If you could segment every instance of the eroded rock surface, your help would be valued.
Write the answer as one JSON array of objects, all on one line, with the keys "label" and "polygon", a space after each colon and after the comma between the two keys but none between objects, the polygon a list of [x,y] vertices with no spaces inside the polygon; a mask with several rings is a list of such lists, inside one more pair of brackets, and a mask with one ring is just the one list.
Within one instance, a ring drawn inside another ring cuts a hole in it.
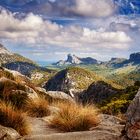
[{"label": "eroded rock surface", "polygon": [[4,127],[0,125],[0,140],[15,140],[19,138],[20,138],[20,136],[17,131],[11,128]]},{"label": "eroded rock surface", "polygon": [[139,90],[132,102],[129,107],[127,111],[126,116],[127,120],[124,132],[125,134],[125,139],[138,140],[140,140],[140,88]]}]

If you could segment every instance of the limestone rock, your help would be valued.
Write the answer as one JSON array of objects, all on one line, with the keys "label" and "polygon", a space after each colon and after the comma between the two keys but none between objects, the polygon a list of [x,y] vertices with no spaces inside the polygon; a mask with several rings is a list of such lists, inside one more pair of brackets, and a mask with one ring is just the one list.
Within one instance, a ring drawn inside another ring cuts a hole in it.
[{"label": "limestone rock", "polygon": [[136,140],[140,140],[140,88],[139,90],[132,102],[129,107],[126,114],[127,122],[126,121],[125,131],[124,129],[126,137],[130,138],[128,139]]},{"label": "limestone rock", "polygon": [[19,138],[20,138],[20,136],[17,131],[11,128],[4,127],[0,125],[0,140],[15,140]]},{"label": "limestone rock", "polygon": [[67,100],[71,102],[74,102],[73,98],[71,97],[67,94],[63,92],[59,91],[49,91],[45,92],[45,93],[50,96],[54,99]]}]

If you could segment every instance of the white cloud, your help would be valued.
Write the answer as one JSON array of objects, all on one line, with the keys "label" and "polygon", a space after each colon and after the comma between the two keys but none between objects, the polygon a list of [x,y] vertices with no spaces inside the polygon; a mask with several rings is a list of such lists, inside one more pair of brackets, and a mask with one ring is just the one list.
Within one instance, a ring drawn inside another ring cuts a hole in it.
[{"label": "white cloud", "polygon": [[72,7],[74,12],[80,15],[94,17],[103,17],[108,16],[114,13],[115,10],[115,6],[112,0],[76,0],[76,3],[74,7]]},{"label": "white cloud", "polygon": [[[46,16],[63,17],[105,17],[110,15],[113,14],[116,8],[114,3],[113,0],[42,0],[44,1],[37,0],[38,2],[38,4],[33,5],[27,4],[27,7],[25,4],[23,11],[25,10],[25,12],[33,12],[38,14],[42,14]],[[11,2],[11,4],[16,4],[17,2],[13,1],[15,2]],[[26,3],[27,1],[23,2]],[[22,6],[22,3],[21,4]]]},{"label": "white cloud", "polygon": [[16,44],[17,43],[21,43],[25,44],[25,47],[30,45],[33,46],[37,47],[38,46],[48,48],[51,46],[51,50],[54,46],[55,49],[52,51],[58,51],[60,47],[61,48],[68,49],[72,49],[78,51],[85,52],[83,51],[91,52],[101,50],[111,49],[112,50],[127,50],[129,47],[132,40],[125,32],[121,31],[116,31],[118,32],[112,31],[98,30],[86,28],[79,26],[74,25],[66,26],[59,25],[55,23],[53,23],[47,20],[43,20],[42,18],[38,16],[33,14],[29,14],[23,19],[16,19],[12,13],[8,13],[4,11],[0,13],[0,40],[9,41]]}]

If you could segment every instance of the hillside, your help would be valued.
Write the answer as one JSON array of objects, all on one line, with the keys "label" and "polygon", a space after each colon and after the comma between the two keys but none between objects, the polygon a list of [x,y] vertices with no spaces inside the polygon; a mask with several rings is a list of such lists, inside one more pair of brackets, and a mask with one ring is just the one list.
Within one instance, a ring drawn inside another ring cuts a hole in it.
[{"label": "hillside", "polygon": [[0,45],[0,62],[1,66],[3,64],[14,62],[27,62],[33,64],[35,64],[35,62],[33,62],[33,61],[18,54],[13,53],[8,50],[1,44]]},{"label": "hillside", "polygon": [[111,60],[104,62],[98,61],[100,60],[93,59],[96,60],[96,63],[81,63],[80,59],[77,56],[73,55],[68,55],[68,57],[66,61],[62,60],[58,62],[53,65],[48,67],[49,68],[53,68],[58,70],[62,70],[67,68],[70,64],[70,66],[74,66],[90,70],[91,71],[92,71],[98,75],[99,75],[102,77],[103,77],[109,81],[111,81],[116,84],[119,85],[124,88],[128,86],[134,85],[135,81],[140,81],[140,52],[136,52],[138,53],[134,53],[130,54],[129,59],[123,58],[111,58]]},{"label": "hillside", "polygon": [[100,76],[92,71],[87,70],[82,68],[76,67],[69,67],[59,72],[49,80],[46,83],[44,87],[46,90],[59,91],[70,92],[70,91],[74,92],[74,93],[78,91],[82,91],[88,88],[88,86],[92,83],[96,81],[101,81],[99,80],[105,81],[109,83],[113,86],[117,88],[123,88],[119,85],[118,85],[114,82],[110,80],[105,79],[104,77]]},{"label": "hillside", "polygon": [[8,50],[2,45],[0,43],[0,65],[10,70],[12,70],[20,72],[22,74],[27,76],[31,78],[34,83],[38,85],[42,84],[42,82],[46,81],[51,74],[55,72],[54,70],[46,69],[48,68],[41,67],[33,61],[29,59],[18,54],[13,53]]}]

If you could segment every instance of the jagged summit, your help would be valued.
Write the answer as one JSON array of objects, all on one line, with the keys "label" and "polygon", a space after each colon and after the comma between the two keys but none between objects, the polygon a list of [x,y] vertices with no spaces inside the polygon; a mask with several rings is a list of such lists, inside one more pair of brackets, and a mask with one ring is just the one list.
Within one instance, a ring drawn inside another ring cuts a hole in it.
[{"label": "jagged summit", "polygon": [[64,65],[68,65],[75,64],[73,65],[84,64],[98,64],[98,61],[95,59],[90,57],[82,58],[75,56],[77,55],[72,54],[68,54],[67,57],[67,59],[65,60],[61,60],[56,63],[54,63],[54,65],[58,65],[59,66]]},{"label": "jagged summit", "polygon": [[67,62],[73,64],[80,64],[81,62],[81,61],[76,55],[72,54],[68,54],[67,57],[66,63]]}]

